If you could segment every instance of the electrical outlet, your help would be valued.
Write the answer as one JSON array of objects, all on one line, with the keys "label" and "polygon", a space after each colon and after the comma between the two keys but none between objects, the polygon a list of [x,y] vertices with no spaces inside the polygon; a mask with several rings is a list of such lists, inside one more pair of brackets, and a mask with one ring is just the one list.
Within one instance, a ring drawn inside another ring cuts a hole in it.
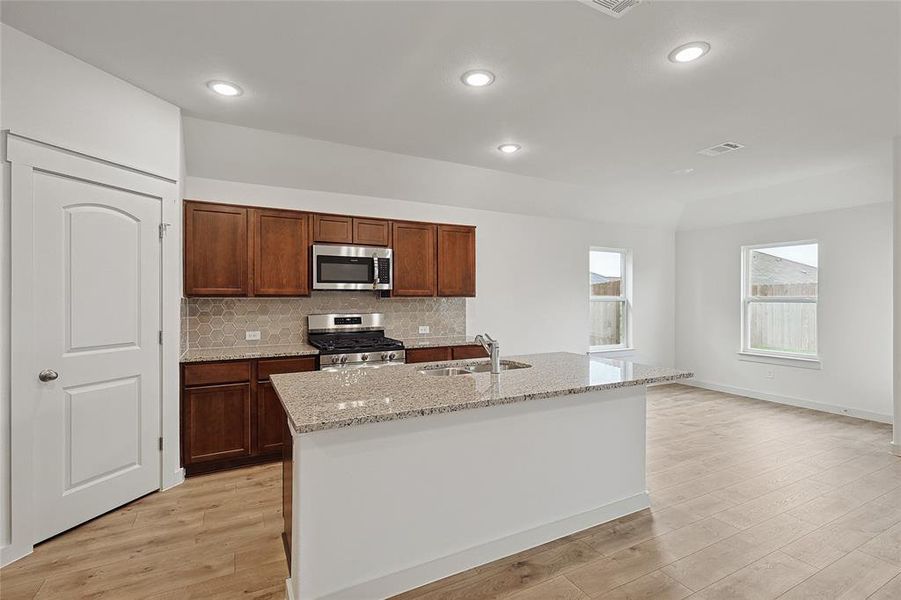
[{"label": "electrical outlet", "polygon": [[261,331],[245,331],[245,341],[257,341],[261,339]]},{"label": "electrical outlet", "polygon": [[429,326],[419,326],[419,334],[427,334],[431,331]]},{"label": "electrical outlet", "polygon": [[765,378],[770,379],[774,379],[775,375],[775,371],[772,369],[767,369],[765,373]]}]

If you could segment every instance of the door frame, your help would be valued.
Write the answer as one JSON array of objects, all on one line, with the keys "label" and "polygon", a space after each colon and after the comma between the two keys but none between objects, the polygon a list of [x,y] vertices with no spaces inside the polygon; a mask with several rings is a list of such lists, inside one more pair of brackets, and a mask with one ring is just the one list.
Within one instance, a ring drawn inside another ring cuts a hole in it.
[{"label": "door frame", "polygon": [[34,411],[37,390],[33,333],[37,317],[34,308],[34,181],[34,171],[47,172],[157,198],[161,205],[161,222],[172,226],[163,229],[161,248],[161,324],[163,332],[160,368],[160,423],[163,446],[160,458],[160,489],[166,489],[184,481],[184,472],[180,465],[178,422],[179,416],[178,375],[181,283],[179,254],[180,224],[177,182],[173,180],[34,140],[8,131],[2,135],[6,161],[10,162],[11,258],[10,344],[9,473],[9,538],[0,549],[0,566],[8,564],[32,552],[34,543],[33,511],[34,477],[33,467],[34,439]]}]

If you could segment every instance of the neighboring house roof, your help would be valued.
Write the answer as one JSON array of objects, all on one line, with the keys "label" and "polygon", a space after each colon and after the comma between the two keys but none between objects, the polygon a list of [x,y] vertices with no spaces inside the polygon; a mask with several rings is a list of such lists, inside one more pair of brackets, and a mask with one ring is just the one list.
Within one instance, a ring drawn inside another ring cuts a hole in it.
[{"label": "neighboring house roof", "polygon": [[778,257],[761,252],[752,252],[752,278],[754,285],[776,285],[817,283],[817,267]]},{"label": "neighboring house roof", "polygon": [[590,284],[594,285],[595,284],[607,283],[611,281],[617,281],[621,279],[618,277],[610,277],[599,274],[598,273],[590,272]]}]

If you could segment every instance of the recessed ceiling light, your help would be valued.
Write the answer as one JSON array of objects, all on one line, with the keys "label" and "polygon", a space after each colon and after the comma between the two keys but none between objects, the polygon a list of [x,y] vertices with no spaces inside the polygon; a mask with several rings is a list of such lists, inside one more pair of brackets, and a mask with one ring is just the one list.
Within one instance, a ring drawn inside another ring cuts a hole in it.
[{"label": "recessed ceiling light", "polygon": [[674,175],[687,175],[692,173],[696,170],[693,168],[682,168],[684,169],[679,169],[671,172]]},{"label": "recessed ceiling light", "polygon": [[696,60],[707,54],[710,50],[710,44],[702,41],[698,41],[682,45],[674,49],[669,55],[669,60],[676,63],[684,63]]},{"label": "recessed ceiling light", "polygon": [[498,150],[503,153],[507,154],[511,154],[516,152],[520,150],[521,146],[517,144],[507,143],[498,146]]},{"label": "recessed ceiling light", "polygon": [[464,73],[461,77],[462,82],[468,86],[475,87],[484,87],[492,84],[495,78],[494,74],[486,70],[471,70]]},{"label": "recessed ceiling light", "polygon": [[231,97],[240,96],[244,91],[236,84],[224,81],[209,81],[206,86],[219,95]]}]

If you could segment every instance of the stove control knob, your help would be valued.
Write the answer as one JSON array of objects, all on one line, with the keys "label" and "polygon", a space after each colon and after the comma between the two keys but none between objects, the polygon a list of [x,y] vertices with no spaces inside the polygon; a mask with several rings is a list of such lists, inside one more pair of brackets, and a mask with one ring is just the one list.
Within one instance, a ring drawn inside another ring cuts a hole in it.
[{"label": "stove control knob", "polygon": [[396,353],[392,352],[388,354],[388,359],[389,361],[393,360],[398,357],[397,356]]},{"label": "stove control knob", "polygon": [[361,360],[364,361],[364,362],[369,360],[369,354],[365,354],[365,353],[360,356]]},{"label": "stove control knob", "polygon": [[341,364],[345,364],[346,363],[348,359],[346,355],[341,355],[340,358],[340,362]]},{"label": "stove control knob", "polygon": [[330,359],[331,364],[337,364],[339,361],[339,357],[337,356],[332,356]]},{"label": "stove control knob", "polygon": [[380,357],[381,361],[389,361],[390,359],[388,353],[381,353]]}]

